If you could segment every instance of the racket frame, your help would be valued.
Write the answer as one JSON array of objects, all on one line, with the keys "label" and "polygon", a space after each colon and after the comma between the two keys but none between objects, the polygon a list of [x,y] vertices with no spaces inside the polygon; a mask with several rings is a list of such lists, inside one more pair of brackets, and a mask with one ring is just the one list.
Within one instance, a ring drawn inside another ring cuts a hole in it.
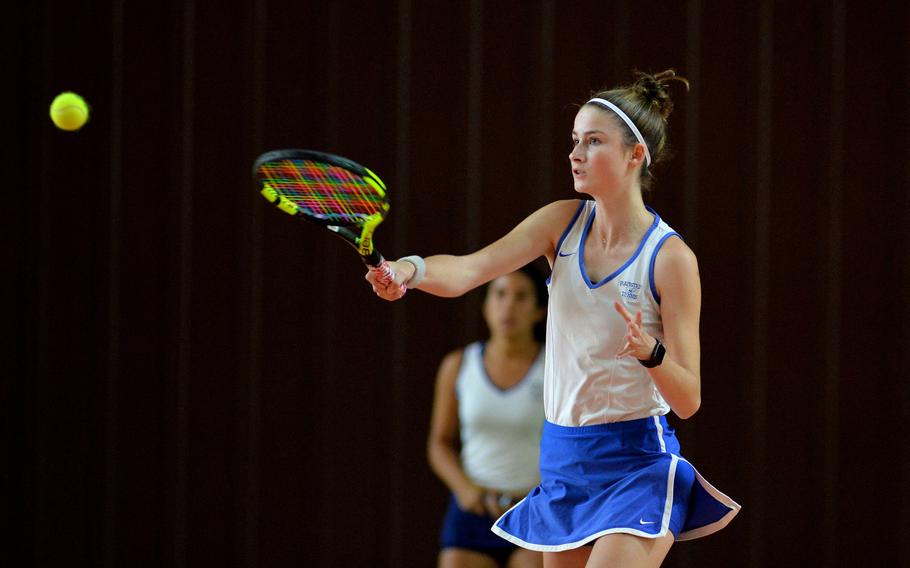
[{"label": "racket frame", "polygon": [[[288,214],[302,218],[308,222],[326,227],[357,250],[364,263],[371,268],[379,267],[384,261],[383,256],[374,249],[372,235],[390,210],[390,206],[386,193],[386,186],[379,176],[359,163],[337,155],[313,150],[297,149],[281,149],[264,153],[258,157],[253,166],[253,176],[262,195],[269,201]],[[385,201],[380,210],[368,216],[358,223],[340,223],[308,214],[291,201],[281,195],[273,188],[264,183],[259,175],[260,167],[269,162],[278,162],[284,160],[305,160],[323,163],[350,171],[365,180]]]}]

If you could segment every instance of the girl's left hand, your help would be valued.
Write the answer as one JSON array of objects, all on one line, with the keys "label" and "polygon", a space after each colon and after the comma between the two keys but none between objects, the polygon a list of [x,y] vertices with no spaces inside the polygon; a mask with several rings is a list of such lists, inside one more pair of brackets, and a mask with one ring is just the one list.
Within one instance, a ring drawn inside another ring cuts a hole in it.
[{"label": "girl's left hand", "polygon": [[511,499],[503,494],[489,490],[487,490],[484,496],[484,504],[488,515],[496,520],[505,513],[512,505]]},{"label": "girl's left hand", "polygon": [[642,326],[642,315],[641,311],[637,311],[634,318],[623,305],[618,302],[614,302],[614,306],[617,312],[625,319],[627,326],[626,343],[616,356],[618,358],[631,355],[640,360],[649,360],[656,344],[656,339],[644,332]]}]

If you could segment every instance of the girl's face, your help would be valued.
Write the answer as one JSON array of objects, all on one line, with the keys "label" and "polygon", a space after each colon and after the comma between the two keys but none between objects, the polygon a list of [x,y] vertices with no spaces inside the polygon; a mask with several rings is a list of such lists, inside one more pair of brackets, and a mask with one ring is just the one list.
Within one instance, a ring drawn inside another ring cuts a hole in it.
[{"label": "girl's face", "polygon": [[533,333],[533,327],[543,316],[543,308],[538,307],[535,288],[529,276],[519,271],[508,274],[496,279],[489,284],[483,307],[483,315],[492,336],[498,336],[514,337]]},{"label": "girl's face", "polygon": [[572,134],[573,147],[569,157],[576,191],[595,196],[627,184],[633,181],[637,163],[641,161],[636,159],[636,147],[628,148],[624,141],[624,133],[617,121],[607,112],[591,105],[585,105],[577,113]]}]

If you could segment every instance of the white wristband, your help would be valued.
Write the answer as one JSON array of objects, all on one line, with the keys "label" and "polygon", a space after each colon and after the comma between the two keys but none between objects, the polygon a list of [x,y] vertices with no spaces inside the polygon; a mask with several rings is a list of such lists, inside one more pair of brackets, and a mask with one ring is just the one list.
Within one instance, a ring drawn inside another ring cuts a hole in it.
[{"label": "white wristband", "polygon": [[408,288],[412,288],[418,286],[425,276],[426,270],[425,260],[421,257],[416,255],[410,255],[398,259],[398,262],[407,262],[411,264],[415,267],[415,271],[413,275],[405,284]]}]

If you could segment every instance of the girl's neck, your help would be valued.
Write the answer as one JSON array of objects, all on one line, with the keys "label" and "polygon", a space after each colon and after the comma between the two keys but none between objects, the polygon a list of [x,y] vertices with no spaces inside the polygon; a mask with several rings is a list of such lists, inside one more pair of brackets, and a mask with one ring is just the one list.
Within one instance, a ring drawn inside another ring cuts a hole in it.
[{"label": "girl's neck", "polygon": [[486,344],[486,351],[494,356],[506,358],[530,358],[535,356],[539,350],[539,344],[533,336],[533,332],[514,337],[510,337],[496,336],[489,339]]},{"label": "girl's neck", "polygon": [[653,222],[653,216],[645,207],[640,190],[633,188],[628,191],[616,193],[608,197],[595,197],[596,207],[596,214],[591,231],[591,237],[595,238],[602,248],[607,249],[625,245],[631,242],[638,242],[642,235]]}]

